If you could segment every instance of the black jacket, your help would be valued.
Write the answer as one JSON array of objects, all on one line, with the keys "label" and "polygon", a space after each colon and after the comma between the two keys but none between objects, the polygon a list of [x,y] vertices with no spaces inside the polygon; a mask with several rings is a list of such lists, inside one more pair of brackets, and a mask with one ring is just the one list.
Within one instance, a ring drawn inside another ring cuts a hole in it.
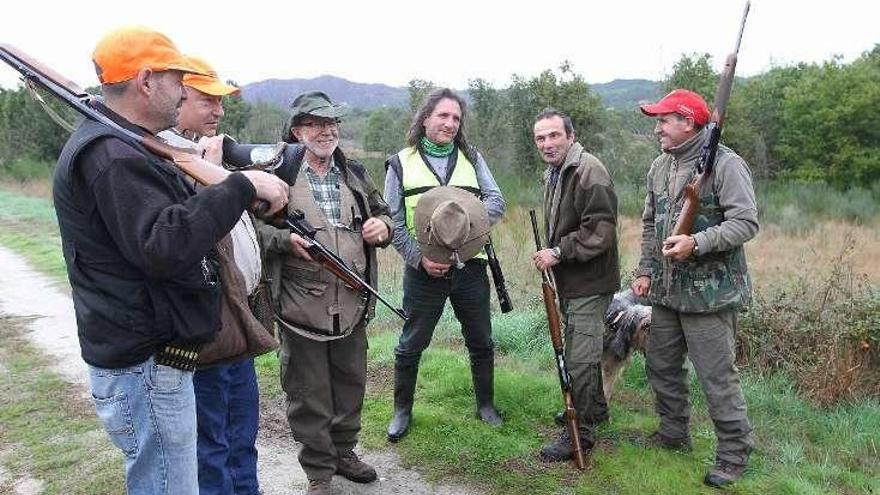
[{"label": "black jacket", "polygon": [[[120,368],[143,362],[167,343],[197,343],[211,341],[219,328],[219,279],[209,253],[220,239],[231,229],[256,193],[246,176],[234,174],[220,184],[205,189],[196,195],[173,164],[147,152],[143,147],[106,126],[87,120],[73,134],[63,149],[55,172],[53,194],[73,298],[83,359],[91,365],[107,368]],[[103,107],[103,112],[122,125],[140,134],[145,132]]]}]

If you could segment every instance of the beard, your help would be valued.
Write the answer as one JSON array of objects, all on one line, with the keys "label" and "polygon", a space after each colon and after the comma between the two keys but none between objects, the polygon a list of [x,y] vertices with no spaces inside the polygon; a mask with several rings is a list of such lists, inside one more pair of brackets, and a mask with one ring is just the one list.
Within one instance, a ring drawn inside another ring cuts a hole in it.
[{"label": "beard", "polygon": [[313,139],[304,138],[300,141],[306,149],[314,156],[323,161],[328,160],[337,148],[339,143],[338,137],[333,137],[331,143],[327,144],[323,144],[319,143],[317,138]]}]

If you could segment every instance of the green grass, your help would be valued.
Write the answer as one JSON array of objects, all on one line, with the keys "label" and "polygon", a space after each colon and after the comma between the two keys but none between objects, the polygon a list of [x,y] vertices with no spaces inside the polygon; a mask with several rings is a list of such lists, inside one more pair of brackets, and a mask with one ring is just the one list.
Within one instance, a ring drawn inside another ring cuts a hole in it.
[{"label": "green grass", "polygon": [[[541,493],[608,494],[720,494],[701,485],[701,477],[713,460],[714,433],[695,379],[691,381],[695,451],[686,455],[642,447],[638,441],[658,425],[640,356],[627,368],[611,406],[612,420],[599,429],[600,442],[585,474],[576,472],[568,465],[543,466],[537,458],[538,448],[558,432],[551,419],[562,403],[537,296],[523,292],[535,284],[533,271],[509,279],[517,310],[507,315],[495,314],[494,330],[499,352],[496,380],[496,401],[505,418],[505,426],[494,429],[476,420],[468,366],[457,324],[449,310],[443,316],[420,369],[413,426],[410,435],[394,447],[405,465],[419,467],[431,481],[451,477],[506,495]],[[746,494],[880,494],[880,404],[873,398],[822,409],[814,407],[796,393],[792,380],[782,374],[762,375],[744,370],[743,380],[757,447],[746,477],[727,493]],[[0,371],[0,437],[4,445],[14,445],[15,455],[1,458],[6,470],[14,474],[26,472],[49,483],[46,493],[111,493],[123,474],[117,462],[102,450],[108,444],[88,406],[73,407],[68,386],[46,371],[44,359],[21,343],[2,334],[0,351],[5,350]],[[63,278],[64,268],[49,202],[0,191],[0,243],[24,254],[42,270]],[[401,324],[381,305],[370,328],[368,395],[364,406],[362,442],[367,449],[389,449],[384,434],[392,409],[393,353]],[[257,359],[262,394],[269,400],[280,398],[277,357],[271,353]],[[400,302],[399,280],[382,280],[389,301]],[[505,260],[514,260],[514,245],[501,254]],[[0,486],[0,494],[12,493]]]},{"label": "green grass", "polygon": [[66,280],[66,270],[61,249],[61,243],[54,211],[51,201],[43,198],[35,198],[0,189],[0,244],[20,254],[35,268],[59,280]]},{"label": "green grass", "polygon": [[[93,407],[63,380],[48,370],[48,361],[23,338],[21,321],[0,315],[0,431],[0,442],[3,446],[2,461],[10,481],[26,475],[43,482],[41,493],[48,495],[57,494],[79,494],[88,495],[120,493],[123,489],[123,475],[121,454],[111,446],[95,415]],[[0,495],[17,493],[11,484],[0,486]]]},{"label": "green grass", "polygon": [[[599,429],[600,443],[591,460],[590,471],[576,474],[569,465],[545,466],[537,459],[537,450],[557,432],[550,420],[561,404],[558,381],[546,361],[509,355],[501,358],[496,376],[496,404],[504,413],[505,425],[497,430],[476,420],[466,351],[455,343],[434,345],[426,354],[420,369],[411,433],[395,447],[405,463],[427,468],[429,478],[439,480],[452,474],[488,488],[491,493],[518,494],[545,493],[693,494],[718,493],[701,485],[702,476],[714,460],[714,432],[695,380],[690,384],[695,403],[692,430],[696,449],[687,455],[642,447],[639,441],[656,428],[652,397],[644,377],[644,361],[638,356],[627,370],[612,406],[612,421]],[[877,450],[880,446],[880,405],[875,400],[841,405],[829,410],[814,408],[797,395],[784,376],[763,377],[745,374],[744,387],[755,432],[756,448],[747,476],[729,492],[743,494],[792,493],[875,493],[880,487],[880,467]],[[391,358],[397,335],[381,332],[370,339],[371,376],[384,377],[372,383],[365,405],[363,443],[367,448],[386,448],[385,429],[391,414]],[[439,335],[439,342],[449,342],[448,335]]]}]

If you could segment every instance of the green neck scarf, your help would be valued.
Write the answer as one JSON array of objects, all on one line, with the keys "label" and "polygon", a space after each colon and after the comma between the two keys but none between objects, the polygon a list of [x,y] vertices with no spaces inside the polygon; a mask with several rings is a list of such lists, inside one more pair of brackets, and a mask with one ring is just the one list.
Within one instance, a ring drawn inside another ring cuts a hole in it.
[{"label": "green neck scarf", "polygon": [[446,157],[452,154],[455,147],[454,140],[444,145],[439,145],[431,141],[426,137],[422,137],[420,143],[422,148],[428,156],[439,157]]}]

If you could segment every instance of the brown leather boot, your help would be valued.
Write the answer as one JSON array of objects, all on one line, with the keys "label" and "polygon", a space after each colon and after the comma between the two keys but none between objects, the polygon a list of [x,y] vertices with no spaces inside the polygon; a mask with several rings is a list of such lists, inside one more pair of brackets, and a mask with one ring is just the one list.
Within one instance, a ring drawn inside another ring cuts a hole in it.
[{"label": "brown leather boot", "polygon": [[342,476],[351,481],[358,483],[369,483],[377,480],[377,473],[374,468],[360,459],[356,453],[350,451],[341,455],[338,460],[336,474]]},{"label": "brown leather boot", "polygon": [[333,495],[333,492],[330,479],[324,480],[310,480],[306,491],[306,495]]},{"label": "brown leather boot", "polygon": [[704,479],[704,484],[711,487],[720,488],[727,486],[735,482],[743,476],[746,468],[746,464],[734,464],[724,460],[716,459],[715,465],[706,475]]}]

